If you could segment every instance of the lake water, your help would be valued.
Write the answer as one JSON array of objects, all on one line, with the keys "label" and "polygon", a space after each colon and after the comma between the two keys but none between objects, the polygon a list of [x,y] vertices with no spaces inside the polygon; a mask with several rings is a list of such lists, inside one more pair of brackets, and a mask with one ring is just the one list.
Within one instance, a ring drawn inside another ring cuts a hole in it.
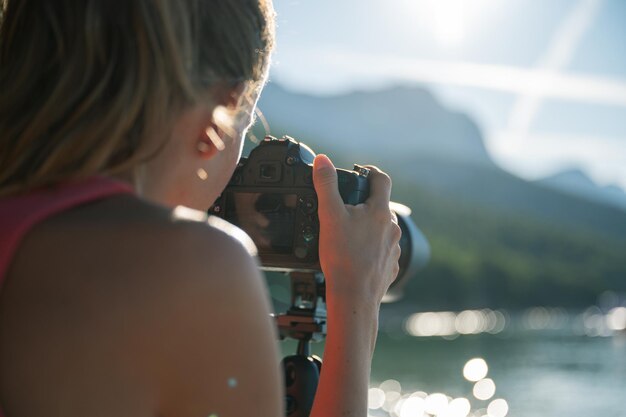
[{"label": "lake water", "polygon": [[[561,321],[538,326],[528,321],[529,313],[508,317],[506,328],[494,334],[486,333],[425,337],[411,336],[398,325],[397,320],[381,320],[381,328],[373,361],[370,396],[372,407],[369,412],[371,416],[426,417],[438,412],[438,417],[485,416],[491,402],[500,398],[490,410],[493,417],[565,416],[570,417],[602,416],[607,417],[626,417],[626,332],[579,331],[577,319],[593,324],[593,314],[587,313],[562,315]],[[475,384],[464,377],[464,367],[471,358],[482,358],[488,367],[487,375],[478,375],[492,380],[495,386],[495,394],[487,400],[478,400],[473,390]],[[433,408],[435,397],[453,406]],[[293,347],[292,343],[285,344],[287,354]],[[320,352],[323,346],[316,344],[313,351]],[[414,399],[407,403],[412,394]]]},{"label": "lake water", "polygon": [[[422,391],[429,393],[441,392],[453,398],[463,397],[469,399],[473,411],[485,409],[493,398],[505,398],[509,407],[508,415],[521,417],[538,416],[581,416],[626,417],[626,337],[622,335],[610,337],[591,337],[574,335],[552,334],[548,332],[520,332],[495,335],[486,334],[461,336],[453,340],[446,340],[439,338],[408,338],[400,340],[381,334],[372,366],[372,387],[389,379],[397,380],[401,385],[403,393]],[[496,388],[494,397],[487,401],[476,400],[472,394],[473,383],[464,378],[463,369],[466,362],[475,357],[484,358],[489,368],[487,376],[494,381]],[[388,415],[382,412],[371,415]],[[478,415],[487,414],[479,411]]]}]

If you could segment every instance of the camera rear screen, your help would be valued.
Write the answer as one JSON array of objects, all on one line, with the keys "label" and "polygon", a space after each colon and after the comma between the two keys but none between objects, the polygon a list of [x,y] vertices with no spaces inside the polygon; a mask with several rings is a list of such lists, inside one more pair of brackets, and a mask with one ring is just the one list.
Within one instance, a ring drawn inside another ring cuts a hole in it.
[{"label": "camera rear screen", "polygon": [[229,192],[226,196],[225,219],[243,229],[252,239],[260,252],[266,252],[285,254],[291,253],[293,246],[293,236],[297,203],[297,194]]}]

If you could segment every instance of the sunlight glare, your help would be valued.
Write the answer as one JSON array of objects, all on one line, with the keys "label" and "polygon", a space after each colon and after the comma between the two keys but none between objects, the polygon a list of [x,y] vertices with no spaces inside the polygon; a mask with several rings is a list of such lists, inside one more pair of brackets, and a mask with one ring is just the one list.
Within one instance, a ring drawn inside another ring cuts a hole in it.
[{"label": "sunlight glare", "polygon": [[386,397],[385,393],[382,389],[378,388],[370,388],[368,391],[368,409],[378,409],[382,407],[386,401]]},{"label": "sunlight glare", "polygon": [[393,410],[394,410],[396,404],[401,398],[401,393],[394,391],[389,391],[385,393],[385,401],[382,407],[383,410],[389,412]]},{"label": "sunlight glare", "polygon": [[480,380],[476,382],[473,388],[473,393],[474,397],[480,400],[487,400],[491,398],[495,394],[496,386],[493,380],[489,378],[485,378]]},{"label": "sunlight glare", "polygon": [[488,406],[487,411],[489,417],[505,417],[509,410],[508,404],[506,400],[502,399],[496,399],[491,402]]},{"label": "sunlight glare", "polygon": [[466,363],[463,369],[463,374],[465,378],[469,381],[475,382],[481,380],[486,376],[488,372],[488,368],[487,364],[485,360],[481,358],[473,358]]},{"label": "sunlight glare", "polygon": [[401,385],[397,380],[392,379],[388,379],[380,384],[379,387],[382,390],[386,392],[391,392],[395,391],[396,392],[402,392]]},{"label": "sunlight glare", "polygon": [[472,32],[470,26],[479,23],[478,20],[484,21],[487,13],[497,2],[493,0],[473,0],[471,3],[466,0],[422,0],[421,4],[425,13],[429,16],[430,20],[431,30],[438,41],[445,46],[457,46],[463,43],[467,37]]},{"label": "sunlight glare", "polygon": [[463,334],[476,334],[481,332],[483,328],[484,324],[484,320],[483,315],[480,311],[469,310],[465,310],[460,313],[456,318],[455,323],[455,327],[458,333]]},{"label": "sunlight glare", "polygon": [[423,417],[425,409],[425,401],[423,398],[416,396],[412,396],[404,401],[400,409],[399,417]]},{"label": "sunlight glare", "polygon": [[433,31],[440,42],[447,45],[456,45],[462,42],[465,36],[465,0],[430,0],[428,4],[431,10],[433,22]]},{"label": "sunlight glare", "polygon": [[455,326],[454,326],[456,315],[451,312],[427,312],[423,313],[416,313],[410,316],[407,320],[405,326],[406,331],[411,335],[416,336],[447,336],[455,334]]},{"label": "sunlight glare", "polygon": [[477,334],[487,332],[494,334],[502,332],[506,326],[506,317],[501,311],[486,309],[481,310],[467,310],[457,313],[448,311],[415,313],[408,316],[404,322],[404,329],[407,334],[417,337],[429,337],[438,336],[446,338],[454,337],[460,334],[464,335]]},{"label": "sunlight glare", "polygon": [[626,307],[616,307],[611,309],[608,314],[606,318],[607,324],[610,329],[616,331],[626,330]]},{"label": "sunlight glare", "polygon": [[471,406],[469,400],[465,398],[456,398],[451,401],[446,409],[439,417],[467,417],[471,410]]},{"label": "sunlight glare", "polygon": [[448,399],[445,394],[439,393],[433,393],[428,396],[425,401],[425,411],[429,414],[433,415],[437,415],[443,412],[448,406]]}]

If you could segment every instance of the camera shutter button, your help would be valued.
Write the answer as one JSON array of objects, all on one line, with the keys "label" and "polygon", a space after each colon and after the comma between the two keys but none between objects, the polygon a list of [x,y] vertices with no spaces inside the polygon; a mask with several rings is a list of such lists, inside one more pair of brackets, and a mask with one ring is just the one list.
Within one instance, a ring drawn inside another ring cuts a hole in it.
[{"label": "camera shutter button", "polygon": [[370,170],[371,169],[369,169],[357,164],[354,164],[354,166],[353,170],[359,174],[360,175],[367,178],[369,176]]}]

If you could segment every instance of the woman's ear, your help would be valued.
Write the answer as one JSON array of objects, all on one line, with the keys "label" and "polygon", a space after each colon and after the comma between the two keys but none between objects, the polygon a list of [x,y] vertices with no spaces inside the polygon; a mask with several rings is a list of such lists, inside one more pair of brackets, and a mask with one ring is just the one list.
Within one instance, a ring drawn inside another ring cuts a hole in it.
[{"label": "woman's ear", "polygon": [[219,135],[218,130],[213,121],[197,139],[196,145],[196,149],[200,157],[204,160],[208,160],[214,157],[219,152],[223,150],[225,146],[223,140]]},{"label": "woman's ear", "polygon": [[197,151],[200,158],[204,160],[208,160],[214,157],[219,151],[215,145],[209,140],[205,140],[200,138],[197,143]]},{"label": "woman's ear", "polygon": [[219,83],[212,87],[211,94],[216,105],[212,110],[208,127],[197,137],[195,145],[196,151],[202,160],[208,160],[214,157],[216,154],[225,149],[225,144],[223,139],[224,135],[232,135],[236,132],[231,132],[229,128],[226,124],[222,125],[223,120],[223,110],[235,109],[240,103],[241,98],[247,85],[241,81],[235,84]]}]

